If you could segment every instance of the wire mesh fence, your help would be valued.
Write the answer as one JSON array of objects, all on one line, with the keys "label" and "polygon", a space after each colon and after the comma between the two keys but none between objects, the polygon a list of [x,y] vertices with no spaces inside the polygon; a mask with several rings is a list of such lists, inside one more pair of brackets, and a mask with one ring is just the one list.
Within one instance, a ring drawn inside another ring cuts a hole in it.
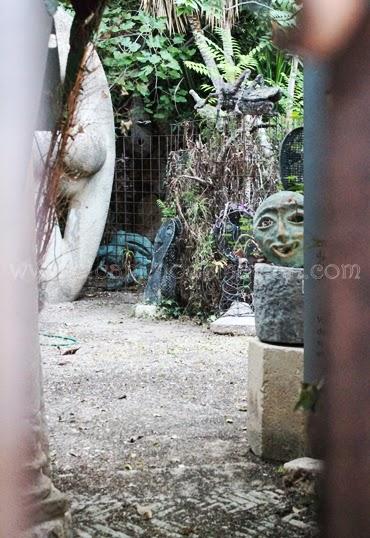
[{"label": "wire mesh fence", "polygon": [[117,158],[111,200],[105,229],[99,251],[91,273],[84,289],[85,292],[98,290],[141,289],[145,283],[149,272],[152,256],[155,236],[161,224],[161,212],[157,202],[163,197],[163,188],[169,154],[182,148],[184,141],[184,131],[182,127],[175,126],[167,135],[129,136],[122,136],[117,139]]}]

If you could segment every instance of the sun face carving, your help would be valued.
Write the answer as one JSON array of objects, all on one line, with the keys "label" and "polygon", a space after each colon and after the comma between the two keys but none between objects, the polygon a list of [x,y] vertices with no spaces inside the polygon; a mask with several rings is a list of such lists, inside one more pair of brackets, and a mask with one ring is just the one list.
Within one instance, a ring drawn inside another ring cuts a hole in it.
[{"label": "sun face carving", "polygon": [[261,204],[256,212],[253,223],[254,229],[254,236],[262,252],[267,260],[277,265],[295,267],[303,267],[304,260],[303,249],[304,221],[304,197],[299,193],[287,191],[283,191],[274,194],[269,197]]}]

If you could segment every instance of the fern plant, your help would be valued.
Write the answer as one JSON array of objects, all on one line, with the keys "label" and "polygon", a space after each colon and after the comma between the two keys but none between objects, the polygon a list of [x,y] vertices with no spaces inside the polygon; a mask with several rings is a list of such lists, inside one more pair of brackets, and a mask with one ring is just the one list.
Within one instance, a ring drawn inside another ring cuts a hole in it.
[{"label": "fern plant", "polygon": [[280,26],[284,28],[289,28],[295,26],[296,16],[302,6],[298,4],[296,0],[272,0],[270,8],[268,15],[272,21],[274,21]]},{"label": "fern plant", "polygon": [[[242,51],[241,45],[232,35],[228,25],[214,29],[214,34],[219,41],[205,37],[208,53],[212,58],[217,70],[225,83],[234,83],[246,69],[250,69],[254,76],[262,75],[268,85],[281,87],[283,97],[279,105],[279,111],[286,115],[294,115],[294,120],[303,119],[303,68],[302,63],[298,62],[297,71],[294,75],[295,80],[291,96],[289,91],[292,80],[292,62],[291,58],[275,47],[272,42],[270,29],[272,20],[281,27],[287,28],[295,24],[295,17],[300,8],[294,0],[272,0],[269,6],[263,6],[267,9],[261,9],[258,14],[260,26],[257,44],[247,52]],[[205,63],[186,61],[185,66],[203,77],[207,77],[213,84],[205,82],[201,85],[201,90],[208,94],[214,92],[214,74]],[[265,34],[260,30],[264,28]],[[208,102],[213,104],[212,99]]]},{"label": "fern plant", "polygon": [[[215,29],[215,33],[220,39],[221,45],[207,37],[205,38],[208,48],[208,53],[211,55],[224,82],[230,83],[234,83],[245,70],[247,68],[251,68],[253,63],[252,55],[242,55],[240,49],[238,42],[232,37],[229,29],[219,27]],[[213,74],[205,64],[199,62],[185,61],[185,66],[189,69],[203,76],[208,77],[212,82]],[[204,86],[203,89],[213,90],[214,86]]]}]

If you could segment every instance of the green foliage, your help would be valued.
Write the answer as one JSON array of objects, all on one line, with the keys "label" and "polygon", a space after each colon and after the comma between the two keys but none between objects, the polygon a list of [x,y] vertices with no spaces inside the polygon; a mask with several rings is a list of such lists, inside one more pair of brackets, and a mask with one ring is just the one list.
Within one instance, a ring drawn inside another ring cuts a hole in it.
[{"label": "green foliage", "polygon": [[200,13],[204,15],[208,20],[220,19],[222,16],[224,3],[223,0],[175,0],[174,2],[177,15],[182,16],[190,16],[196,13]]},{"label": "green foliage", "polygon": [[314,384],[302,383],[301,391],[298,402],[296,404],[295,411],[300,410],[315,412],[319,401],[320,396],[322,392],[324,381],[322,380],[316,385]]},{"label": "green foliage", "polygon": [[[257,75],[262,75],[268,85],[281,87],[282,98],[279,104],[279,112],[285,115],[290,104],[290,98],[288,91],[292,62],[291,57],[280,50],[272,43],[271,24],[274,22],[284,29],[289,28],[295,24],[295,17],[299,8],[294,0],[272,0],[269,6],[262,7],[252,16],[243,17],[233,36],[228,28],[221,27],[215,28],[212,38],[207,38],[208,52],[213,58],[224,81],[233,84],[246,69],[252,70],[252,79]],[[293,107],[293,119],[301,122],[303,118],[303,64],[299,62],[294,92]],[[211,80],[213,75],[204,63],[191,61],[186,61],[185,64],[188,69]],[[214,91],[213,85],[203,82],[200,87],[207,94]]]},{"label": "green foliage", "polygon": [[171,218],[175,218],[177,215],[176,208],[174,204],[173,203],[169,204],[159,199],[158,198],[157,203],[157,204],[161,212],[161,214],[162,220],[166,220]]},{"label": "green foliage", "polygon": [[159,305],[159,313],[158,317],[161,319],[177,319],[181,317],[184,313],[183,307],[180,307],[176,301],[169,299],[163,299]]},{"label": "green foliage", "polygon": [[272,0],[270,7],[269,12],[267,16],[270,20],[274,21],[279,24],[280,27],[286,28],[290,28],[295,26],[296,16],[301,8],[300,4],[298,4],[296,0]]},{"label": "green foliage", "polygon": [[243,216],[240,218],[239,225],[241,233],[242,234],[252,234],[253,232],[253,221],[252,217],[247,217]]},{"label": "green foliage", "polygon": [[[225,82],[235,82],[237,79],[249,65],[245,63],[246,56],[241,55],[240,50],[240,46],[236,39],[231,34],[229,30],[218,26],[214,31],[217,40],[217,36],[221,42],[220,44],[210,38],[206,38],[206,42],[208,47],[208,54],[211,54],[216,63],[217,67]],[[210,79],[212,74],[204,63],[190,61],[186,61],[185,64],[187,68],[201,75],[206,76]],[[212,85],[208,89],[213,90]]]},{"label": "green foliage", "polygon": [[192,189],[185,191],[182,195],[181,201],[185,208],[186,216],[189,224],[194,224],[199,220],[204,219],[207,217],[209,209],[207,206],[207,200],[199,193]]},{"label": "green foliage", "polygon": [[124,11],[120,6],[106,9],[97,41],[97,46],[115,97],[116,101],[132,96],[139,96],[143,99],[146,112],[156,119],[161,120],[169,119],[177,113],[178,108],[186,104],[188,92],[185,82],[183,70],[183,62],[190,59],[195,54],[195,49],[191,47],[185,47],[185,37],[177,33],[170,36],[166,33],[166,22],[164,18],[156,18],[140,10],[134,14]]}]

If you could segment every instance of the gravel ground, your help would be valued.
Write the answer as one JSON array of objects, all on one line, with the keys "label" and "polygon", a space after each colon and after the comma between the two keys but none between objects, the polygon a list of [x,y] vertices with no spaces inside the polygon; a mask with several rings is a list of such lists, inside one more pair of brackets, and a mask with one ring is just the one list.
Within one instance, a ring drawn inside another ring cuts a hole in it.
[{"label": "gravel ground", "polygon": [[[188,321],[159,321],[136,319],[131,316],[134,296],[122,293],[108,293],[66,304],[48,306],[42,313],[40,333],[75,337],[78,343],[71,348],[79,348],[75,354],[63,355],[66,349],[43,345],[45,394],[50,435],[51,457],[57,486],[71,496],[76,537],[87,538],[166,538],[186,536],[208,538],[314,536],[311,501],[299,495],[285,491],[277,468],[261,462],[250,453],[246,437],[246,386],[248,338],[213,335],[207,328]],[[55,339],[42,337],[43,344],[57,343]]]}]

